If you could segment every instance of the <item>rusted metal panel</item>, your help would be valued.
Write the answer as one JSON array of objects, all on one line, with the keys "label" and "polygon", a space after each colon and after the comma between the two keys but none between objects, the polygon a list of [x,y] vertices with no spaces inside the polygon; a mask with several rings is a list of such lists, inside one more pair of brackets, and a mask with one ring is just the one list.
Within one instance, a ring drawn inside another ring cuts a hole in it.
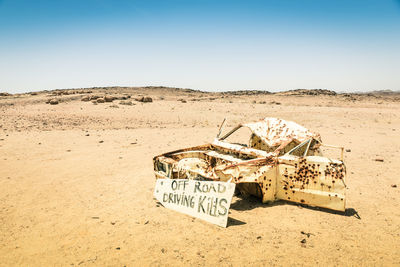
[{"label": "rusted metal panel", "polygon": [[[220,138],[216,138],[213,143],[166,153],[153,158],[156,178],[187,179],[217,181],[230,181],[237,184],[239,189],[243,195],[250,194],[260,197],[264,203],[279,199],[343,211],[345,210],[345,183],[346,169],[342,158],[338,160],[323,157],[319,147],[323,144],[319,134],[310,131],[296,123],[273,118],[267,118],[259,122],[239,125]],[[252,131],[248,146],[228,143],[225,139],[236,132],[241,127],[249,127]]]},{"label": "rusted metal panel", "polygon": [[277,198],[294,202],[337,210],[345,211],[345,169],[344,165],[341,161],[333,160],[318,156],[311,156],[302,158],[293,156],[284,156],[279,158],[277,184]]}]

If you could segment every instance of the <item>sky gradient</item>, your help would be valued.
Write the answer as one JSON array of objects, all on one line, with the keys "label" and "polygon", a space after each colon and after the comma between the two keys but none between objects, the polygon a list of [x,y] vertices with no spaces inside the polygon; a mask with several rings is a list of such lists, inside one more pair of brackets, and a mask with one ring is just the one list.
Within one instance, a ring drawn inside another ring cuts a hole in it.
[{"label": "sky gradient", "polygon": [[0,0],[0,91],[12,93],[61,88],[74,88],[100,86],[139,86],[158,85],[189,88],[211,91],[253,89],[275,91],[300,88],[324,88],[340,91],[365,91],[387,89],[400,90],[400,0],[276,0],[256,1],[162,0],[158,1],[64,0]]}]

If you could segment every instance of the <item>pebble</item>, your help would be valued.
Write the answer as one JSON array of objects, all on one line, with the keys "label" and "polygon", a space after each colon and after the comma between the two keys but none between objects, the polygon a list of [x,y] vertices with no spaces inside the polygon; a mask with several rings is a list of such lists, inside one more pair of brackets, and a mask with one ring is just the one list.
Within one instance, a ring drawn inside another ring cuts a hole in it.
[{"label": "pebble", "polygon": [[51,99],[49,102],[50,105],[55,105],[59,104],[59,101],[56,99]]},{"label": "pebble", "polygon": [[122,105],[127,105],[131,106],[132,105],[136,105],[131,101],[120,101],[119,104]]},{"label": "pebble", "polygon": [[82,97],[81,101],[85,101],[86,102],[90,101],[90,96],[85,96],[83,97]]},{"label": "pebble", "polygon": [[312,235],[312,233],[308,233],[303,231],[301,231],[301,234],[306,235],[309,239],[310,235]]},{"label": "pebble", "polygon": [[149,102],[153,102],[152,98],[150,97],[143,97],[137,100],[140,102],[146,103]]},{"label": "pebble", "polygon": [[112,96],[105,96],[104,98],[105,102],[112,102],[115,98]]}]

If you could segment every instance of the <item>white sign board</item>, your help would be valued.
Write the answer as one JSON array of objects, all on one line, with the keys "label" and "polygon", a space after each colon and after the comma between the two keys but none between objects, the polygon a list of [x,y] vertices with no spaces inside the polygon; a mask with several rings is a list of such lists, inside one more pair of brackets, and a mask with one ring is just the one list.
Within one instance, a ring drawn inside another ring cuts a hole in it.
[{"label": "white sign board", "polygon": [[216,224],[222,227],[226,227],[227,223],[229,209],[236,184],[228,182],[223,182],[203,181],[183,179],[157,179],[154,193],[154,197],[165,207],[194,217],[199,218],[211,223]]}]

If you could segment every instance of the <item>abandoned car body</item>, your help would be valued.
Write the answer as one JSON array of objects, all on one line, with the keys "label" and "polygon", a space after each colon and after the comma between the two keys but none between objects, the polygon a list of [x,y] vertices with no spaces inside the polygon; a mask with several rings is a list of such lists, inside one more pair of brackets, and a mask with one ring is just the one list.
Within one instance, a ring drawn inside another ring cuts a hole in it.
[{"label": "abandoned car body", "polygon": [[[174,179],[191,179],[233,182],[243,195],[251,194],[260,197],[263,203],[280,199],[299,203],[341,211],[345,210],[346,169],[343,160],[343,147],[328,146],[322,143],[320,136],[293,122],[274,118],[267,118],[258,122],[239,125],[223,136],[217,136],[213,143],[174,151],[157,156],[153,158],[155,175],[157,179],[169,178]],[[248,145],[227,142],[226,139],[242,127],[247,127],[252,131]],[[321,146],[341,148],[342,152],[340,160],[322,156]]]}]

